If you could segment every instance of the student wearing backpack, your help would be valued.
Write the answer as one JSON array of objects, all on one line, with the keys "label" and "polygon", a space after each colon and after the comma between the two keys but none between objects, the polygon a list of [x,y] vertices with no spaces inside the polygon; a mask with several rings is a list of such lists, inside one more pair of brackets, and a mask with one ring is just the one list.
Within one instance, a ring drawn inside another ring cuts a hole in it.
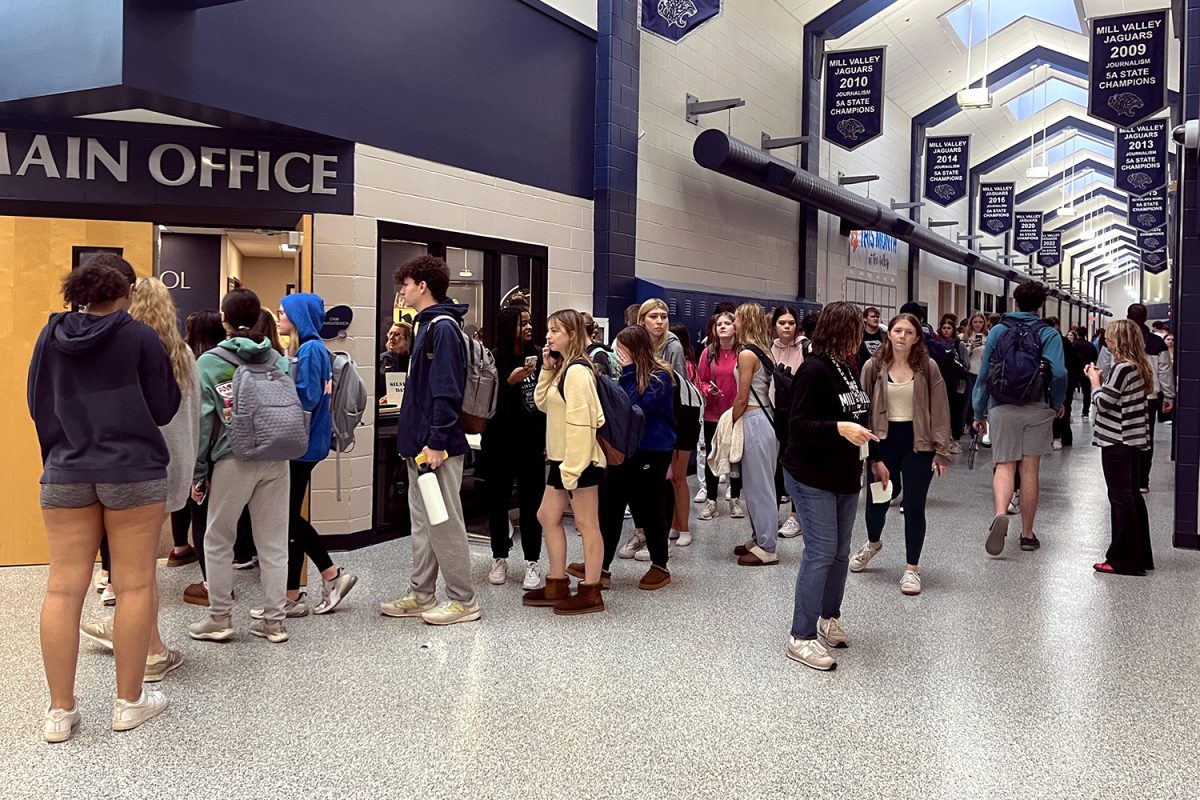
[{"label": "student wearing backpack", "polygon": [[75,691],[80,617],[89,588],[100,537],[107,531],[112,555],[112,575],[121,592],[121,607],[114,626],[117,686],[112,718],[113,730],[129,730],[160,714],[168,705],[162,693],[142,688],[156,605],[155,573],[157,548],[166,511],[169,452],[159,428],[173,420],[182,400],[168,356],[154,331],[130,317],[131,285],[116,263],[129,264],[115,255],[98,255],[68,274],[61,283],[64,301],[83,310],[53,313],[39,335],[29,366],[26,404],[36,429],[43,465],[39,494],[49,553],[49,573],[40,616],[40,643],[50,701],[44,715],[44,737],[47,742],[67,741],[82,718]]},{"label": "student wearing backpack", "polygon": [[[669,539],[679,546],[691,545],[689,493],[687,477],[692,455],[699,443],[702,433],[703,396],[698,387],[698,370],[688,328],[681,323],[674,323],[668,328],[681,344],[685,359],[686,371],[675,376],[676,382],[676,400],[674,410],[675,415],[677,444],[672,459],[666,505],[669,518]],[[640,552],[634,556],[639,560],[649,561],[649,552]],[[680,384],[680,378],[686,379],[686,384]]]},{"label": "student wearing backpack", "polygon": [[[553,607],[556,614],[571,615],[604,611],[604,602],[601,596],[604,547],[598,519],[598,495],[607,461],[597,433],[606,421],[597,391],[597,376],[586,354],[588,339],[582,313],[569,309],[555,312],[548,318],[546,343],[542,351],[542,364],[535,393],[536,405],[547,415],[546,452],[550,465],[538,518],[544,531],[550,569],[544,587],[524,594],[523,605]],[[583,579],[572,596],[566,561],[567,545],[562,516],[569,502],[576,526],[584,545]]]},{"label": "student wearing backpack", "polygon": [[[798,337],[798,317],[794,308],[783,304],[774,310],[771,317],[772,325],[776,337],[771,345],[771,357],[775,364],[786,368],[795,376],[804,360],[804,348]],[[779,538],[794,538],[801,534],[795,503],[788,498],[784,484],[782,463],[777,463],[775,477],[776,492],[780,500],[780,504],[790,503],[791,509],[790,514],[778,531]],[[786,434],[786,426],[776,425],[777,439],[781,430]],[[786,445],[786,437],[779,442],[781,451]],[[772,385],[772,396],[776,391],[776,387]],[[775,405],[775,396],[770,401]],[[878,320],[878,311],[874,319]]]},{"label": "student wearing backpack", "polygon": [[[699,385],[705,394],[703,418],[703,431],[706,454],[704,484],[694,501],[702,504],[698,519],[705,521],[718,517],[719,480],[712,461],[713,441],[721,416],[732,407],[737,391],[736,369],[740,347],[737,337],[733,312],[718,312],[709,320],[710,342],[702,355],[698,369]],[[746,516],[742,499],[742,479],[740,475],[729,475],[730,517],[741,518]]]},{"label": "student wearing backpack", "polygon": [[308,616],[310,607],[300,589],[300,579],[306,556],[312,560],[321,576],[324,597],[311,610],[317,614],[329,613],[336,608],[357,582],[357,578],[335,565],[316,530],[303,513],[303,504],[307,497],[312,470],[329,455],[332,429],[330,406],[332,387],[332,367],[330,355],[319,334],[325,319],[324,299],[314,293],[293,293],[280,299],[277,321],[280,334],[288,337],[294,352],[291,371],[302,407],[310,416],[308,451],[290,463],[288,580],[285,613],[288,618]]},{"label": "student wearing backpack", "polygon": [[1039,468],[1041,456],[1051,452],[1053,420],[1063,412],[1067,381],[1061,335],[1042,321],[1037,313],[1046,300],[1047,288],[1041,282],[1029,281],[1017,287],[1013,294],[1019,311],[1005,314],[990,332],[982,359],[985,371],[974,388],[975,427],[982,434],[990,434],[994,462],[993,491],[995,513],[984,548],[990,555],[1002,553],[1008,526],[1006,511],[1012,497],[1019,463],[1021,493],[1020,508],[1022,521],[1021,550],[1032,551],[1041,546],[1033,530],[1039,496]]},{"label": "student wearing backpack", "polygon": [[592,360],[600,372],[616,380],[620,378],[620,367],[617,363],[612,349],[599,340],[600,329],[590,314],[586,312],[580,312],[584,319],[589,342],[587,349],[587,354]]},{"label": "student wearing backpack", "polygon": [[500,387],[496,413],[482,435],[482,454],[487,486],[488,516],[493,562],[488,578],[493,585],[504,585],[508,578],[508,559],[512,543],[512,526],[508,518],[514,481],[518,492],[519,526],[525,569],[523,588],[528,591],[540,588],[544,580],[539,566],[543,533],[537,515],[545,485],[545,454],[546,416],[536,407],[535,396],[539,356],[538,349],[532,342],[533,329],[528,309],[510,305],[500,311],[497,322],[497,340],[494,354],[500,380]]},{"label": "student wearing backpack", "polygon": [[644,531],[643,540],[652,566],[639,583],[639,589],[656,590],[672,583],[667,567],[669,546],[668,533],[669,522],[668,495],[663,491],[676,443],[676,422],[674,414],[674,377],[667,365],[655,354],[649,334],[642,326],[630,326],[618,333],[614,346],[615,355],[623,370],[619,383],[634,405],[642,410],[645,417],[645,427],[635,455],[621,464],[608,466],[602,491],[603,505],[600,521],[604,547],[603,571],[607,571],[616,552],[623,524],[623,511],[628,504],[635,521]]},{"label": "student wearing backpack", "polygon": [[770,404],[773,364],[767,355],[771,345],[767,318],[760,304],[752,302],[739,305],[734,317],[736,331],[743,348],[737,359],[737,392],[732,408],[732,419],[735,424],[741,418],[743,426],[743,456],[739,465],[753,536],[738,553],[737,563],[742,566],[761,566],[777,564],[776,546],[778,535],[778,495],[775,490],[774,476],[778,457],[778,441],[774,427],[773,410]]},{"label": "student wearing backpack", "polygon": [[[899,583],[904,595],[919,595],[922,589],[918,567],[926,533],[925,500],[933,477],[944,477],[950,464],[951,421],[952,408],[947,401],[940,371],[926,353],[918,319],[908,313],[892,318],[888,326],[888,338],[862,370],[861,386],[871,397],[870,428],[879,441],[870,444],[871,468],[875,479],[888,491],[891,479],[904,476],[904,519],[906,550],[906,568]],[[869,494],[866,510],[867,541],[849,562],[850,572],[861,572],[882,548],[881,538],[891,499],[877,504]]]},{"label": "student wearing backpack", "polygon": [[[969,352],[965,342],[961,339],[957,331],[957,317],[953,314],[945,314],[940,321],[938,335],[938,343],[945,355],[939,367],[943,380],[948,406],[952,410],[950,419],[951,431],[950,454],[961,454],[961,446],[959,442],[963,433],[963,394],[966,388],[967,374],[966,365],[969,361]],[[943,371],[942,363],[946,365]]]},{"label": "student wearing backpack", "polygon": [[[469,449],[461,419],[466,381],[467,344],[459,324],[469,308],[448,299],[449,269],[441,258],[422,256],[400,265],[394,278],[405,305],[417,310],[416,336],[397,427],[397,448],[407,465],[413,565],[409,592],[395,601],[381,604],[381,613],[394,617],[419,617],[429,624],[444,625],[479,620],[481,612],[472,582],[470,554],[460,494],[465,456]],[[436,478],[449,519],[433,526],[419,486],[418,455]],[[436,603],[436,588],[439,571],[445,582],[448,600],[439,607]],[[451,320],[433,321],[439,316],[450,316]]]},{"label": "student wearing backpack", "polygon": [[[268,338],[252,330],[260,318],[261,304],[256,294],[248,289],[236,289],[227,293],[222,303],[222,314],[229,337],[197,360],[201,390],[200,428],[192,498],[199,503],[207,496],[209,511],[204,545],[209,601],[209,614],[189,627],[189,635],[196,640],[227,641],[234,633],[231,617],[233,607],[232,574],[233,551],[239,517],[249,504],[264,599],[263,617],[252,625],[249,632],[276,644],[289,639],[284,623],[288,564],[288,535],[289,459],[308,448],[307,431],[297,398],[294,407],[286,408],[289,426],[276,429],[289,438],[272,442],[290,455],[254,460],[235,454],[232,432],[239,419],[278,409],[250,394],[265,384],[282,384],[295,393],[289,375],[290,363],[286,356],[274,350]],[[249,380],[253,366],[264,371],[260,381]],[[238,448],[245,447],[239,437]]]}]

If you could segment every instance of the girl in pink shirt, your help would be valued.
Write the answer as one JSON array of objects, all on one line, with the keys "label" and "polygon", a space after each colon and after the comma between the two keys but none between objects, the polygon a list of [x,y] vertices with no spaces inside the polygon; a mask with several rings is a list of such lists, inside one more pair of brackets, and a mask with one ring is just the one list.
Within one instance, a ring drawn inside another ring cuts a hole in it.
[{"label": "girl in pink shirt", "polygon": [[[709,344],[700,358],[697,387],[706,394],[703,427],[706,454],[710,457],[713,437],[721,415],[732,407],[737,391],[735,373],[739,348],[732,313],[718,313],[711,318],[709,324]],[[719,516],[716,505],[719,489],[718,476],[713,473],[706,457],[705,484],[696,499],[703,504],[698,519],[709,520]],[[741,499],[741,478],[730,476],[731,489],[730,516],[736,518],[745,517],[745,511]]]}]

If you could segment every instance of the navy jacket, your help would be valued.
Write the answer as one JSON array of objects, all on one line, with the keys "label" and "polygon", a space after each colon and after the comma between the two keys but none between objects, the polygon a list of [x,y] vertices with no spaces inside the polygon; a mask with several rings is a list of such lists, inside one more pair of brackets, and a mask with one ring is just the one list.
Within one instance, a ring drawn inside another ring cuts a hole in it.
[{"label": "navy jacket", "polygon": [[656,370],[644,393],[638,391],[636,367],[631,364],[623,367],[619,382],[634,404],[643,410],[645,417],[645,426],[639,446],[641,450],[660,452],[675,449],[676,439],[676,422],[674,412],[674,401],[675,389],[670,375],[663,370]]},{"label": "navy jacket", "polygon": [[430,320],[440,315],[448,315],[461,322],[469,306],[445,301],[424,309],[416,318],[416,330],[398,423],[397,438],[398,453],[405,458],[414,458],[426,446],[433,450],[444,450],[451,456],[465,455],[469,448],[460,421],[465,384],[465,345],[460,327],[446,320],[429,325]]},{"label": "navy jacket", "polygon": [[27,387],[27,403],[37,431],[44,467],[42,484],[97,483],[132,483],[165,479],[169,455],[159,427],[171,422],[182,400],[165,350],[156,333],[122,310],[102,317],[73,311],[53,314],[38,338],[30,364]]},{"label": "navy jacket", "polygon": [[296,461],[318,462],[326,458],[331,448],[331,394],[326,391],[332,379],[331,357],[320,336],[320,328],[324,324],[325,310],[322,298],[312,293],[294,293],[281,299],[280,304],[295,329],[295,335],[301,343],[292,364],[291,372],[303,409],[310,413],[309,450]]}]

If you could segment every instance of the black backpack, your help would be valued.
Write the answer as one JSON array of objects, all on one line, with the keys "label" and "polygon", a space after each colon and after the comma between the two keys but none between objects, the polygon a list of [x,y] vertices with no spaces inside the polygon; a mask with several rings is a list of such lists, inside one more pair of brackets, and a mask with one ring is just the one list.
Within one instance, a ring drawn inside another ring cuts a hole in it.
[{"label": "black backpack", "polygon": [[774,406],[763,402],[762,398],[754,397],[766,411],[775,431],[777,439],[780,443],[786,442],[788,435],[788,423],[796,374],[788,366],[776,363],[763,351],[755,345],[749,344],[743,346],[758,357],[762,366],[771,376],[775,394]]},{"label": "black backpack", "polygon": [[926,346],[930,357],[938,366],[943,379],[948,387],[953,388],[961,380],[966,378],[968,370],[959,357],[957,340],[948,342],[938,336],[927,333],[925,339]]},{"label": "black backpack", "polygon": [[1041,329],[1048,327],[1041,319],[1030,322],[1013,320],[1006,315],[1001,321],[1005,328],[992,344],[988,365],[987,386],[990,394],[998,404],[1022,405],[1040,402],[1046,398],[1046,370],[1042,352]]}]

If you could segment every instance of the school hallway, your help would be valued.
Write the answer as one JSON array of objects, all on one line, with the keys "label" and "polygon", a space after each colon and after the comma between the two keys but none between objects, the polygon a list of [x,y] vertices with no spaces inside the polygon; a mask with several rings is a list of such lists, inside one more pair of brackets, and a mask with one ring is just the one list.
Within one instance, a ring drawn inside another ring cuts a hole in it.
[{"label": "school hallway", "polygon": [[[749,520],[720,519],[692,524],[696,542],[671,551],[674,584],[653,594],[635,588],[647,564],[618,559],[605,613],[569,618],[519,604],[522,566],[514,555],[508,586],[488,585],[489,551],[472,548],[482,621],[443,628],[379,616],[378,603],[404,593],[410,565],[407,539],[336,556],[361,581],[333,615],[288,620],[291,641],[276,646],[248,635],[248,609],[258,602],[256,571],[237,573],[236,639],[224,644],[191,641],[183,629],[203,611],[178,599],[199,568],[160,569],[163,638],[187,660],[160,685],[172,704],[165,714],[131,733],[109,731],[113,684],[112,656],[83,639],[77,689],[85,721],[70,742],[47,746],[39,731],[46,698],[36,624],[46,568],[0,569],[0,621],[8,633],[0,665],[0,737],[9,776],[2,797],[400,798],[722,797],[1191,798],[1200,793],[1200,625],[1195,553],[1170,548],[1173,487],[1167,426],[1160,426],[1149,504],[1157,570],[1146,578],[1096,575],[1090,565],[1103,557],[1110,530],[1098,450],[1088,445],[1087,422],[1074,421],[1077,446],[1044,458],[1038,553],[1021,552],[1012,533],[1000,558],[988,558],[982,546],[990,517],[990,451],[981,449],[973,472],[962,455],[931,492],[921,597],[902,597],[897,585],[903,565],[902,516],[892,509],[881,554],[848,582],[843,620],[851,640],[834,673],[815,672],[784,657],[802,539],[780,540],[780,567],[739,569],[730,552],[749,536]],[[108,613],[92,595],[85,606],[85,620]],[[864,540],[861,507],[853,548]]]}]

